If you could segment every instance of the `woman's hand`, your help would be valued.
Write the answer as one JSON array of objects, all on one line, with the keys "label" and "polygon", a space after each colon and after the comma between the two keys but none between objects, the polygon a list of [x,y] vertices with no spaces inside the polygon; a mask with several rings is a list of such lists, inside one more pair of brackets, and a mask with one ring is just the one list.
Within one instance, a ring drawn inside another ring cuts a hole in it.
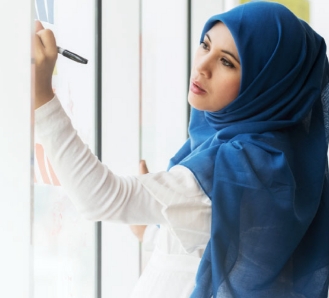
[{"label": "woman's hand", "polygon": [[52,76],[58,55],[55,37],[52,31],[48,29],[44,29],[42,25],[38,20],[35,24],[36,31],[34,39],[34,49],[33,53],[34,57],[35,77],[35,109],[36,109],[51,100],[54,96],[52,85]]},{"label": "woman's hand", "polygon": [[140,166],[139,169],[140,174],[145,174],[149,173],[149,171],[146,164],[145,160],[141,160],[139,166]]},{"label": "woman's hand", "polygon": [[[145,230],[147,226],[145,225],[130,225],[130,229],[139,240],[141,242],[142,242]],[[140,174],[146,174],[149,172],[147,167],[146,164],[145,160],[141,160],[140,163],[140,169],[139,167]]]}]

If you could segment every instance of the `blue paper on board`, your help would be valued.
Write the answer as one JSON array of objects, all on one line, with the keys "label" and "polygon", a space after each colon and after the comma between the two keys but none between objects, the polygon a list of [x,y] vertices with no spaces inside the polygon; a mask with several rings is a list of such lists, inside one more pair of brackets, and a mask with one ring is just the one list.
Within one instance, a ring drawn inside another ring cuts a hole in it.
[{"label": "blue paper on board", "polygon": [[35,0],[35,7],[36,15],[37,19],[43,22],[47,22],[51,24],[54,24],[54,0]]}]

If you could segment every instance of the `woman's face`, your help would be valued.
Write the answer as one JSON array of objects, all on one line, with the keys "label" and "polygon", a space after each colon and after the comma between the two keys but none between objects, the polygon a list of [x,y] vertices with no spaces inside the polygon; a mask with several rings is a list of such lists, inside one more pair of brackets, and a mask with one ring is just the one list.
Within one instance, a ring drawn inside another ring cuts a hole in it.
[{"label": "woman's face", "polygon": [[233,38],[229,30],[223,23],[219,22],[212,27],[205,35],[204,40],[200,45],[197,51],[193,62],[190,81],[190,88],[188,96],[188,100],[192,107],[199,110],[210,111],[214,112],[222,109],[234,100],[238,95],[240,86],[241,70],[238,52]]}]

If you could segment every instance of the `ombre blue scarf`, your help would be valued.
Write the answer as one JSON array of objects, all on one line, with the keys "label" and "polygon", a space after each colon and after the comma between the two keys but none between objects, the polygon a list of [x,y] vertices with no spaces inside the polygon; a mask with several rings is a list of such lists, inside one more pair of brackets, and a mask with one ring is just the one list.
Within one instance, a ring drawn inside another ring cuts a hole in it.
[{"label": "ombre blue scarf", "polygon": [[178,164],[185,166],[192,171],[203,189],[212,201],[212,215],[211,238],[207,246],[198,271],[193,298],[225,297],[254,298],[327,297],[329,266],[329,185],[328,180],[326,126],[328,107],[328,64],[325,41],[305,23],[297,18],[285,6],[270,2],[251,2],[209,19],[204,28],[200,41],[216,22],[221,21],[228,27],[236,43],[242,67],[242,77],[239,95],[231,104],[216,112],[204,112],[192,108],[189,129],[189,139],[172,159],[169,167]]}]

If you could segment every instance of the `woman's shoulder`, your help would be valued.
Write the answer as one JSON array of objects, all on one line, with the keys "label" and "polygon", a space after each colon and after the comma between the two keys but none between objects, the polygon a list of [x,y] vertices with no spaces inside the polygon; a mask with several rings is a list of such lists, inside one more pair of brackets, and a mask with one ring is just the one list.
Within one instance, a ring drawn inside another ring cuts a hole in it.
[{"label": "woman's shoulder", "polygon": [[292,165],[293,148],[289,139],[289,135],[280,131],[260,134],[253,134],[239,135],[222,145],[217,155],[217,178],[223,181],[260,189],[265,188],[269,189],[278,185],[294,187],[295,183],[292,173]]}]

